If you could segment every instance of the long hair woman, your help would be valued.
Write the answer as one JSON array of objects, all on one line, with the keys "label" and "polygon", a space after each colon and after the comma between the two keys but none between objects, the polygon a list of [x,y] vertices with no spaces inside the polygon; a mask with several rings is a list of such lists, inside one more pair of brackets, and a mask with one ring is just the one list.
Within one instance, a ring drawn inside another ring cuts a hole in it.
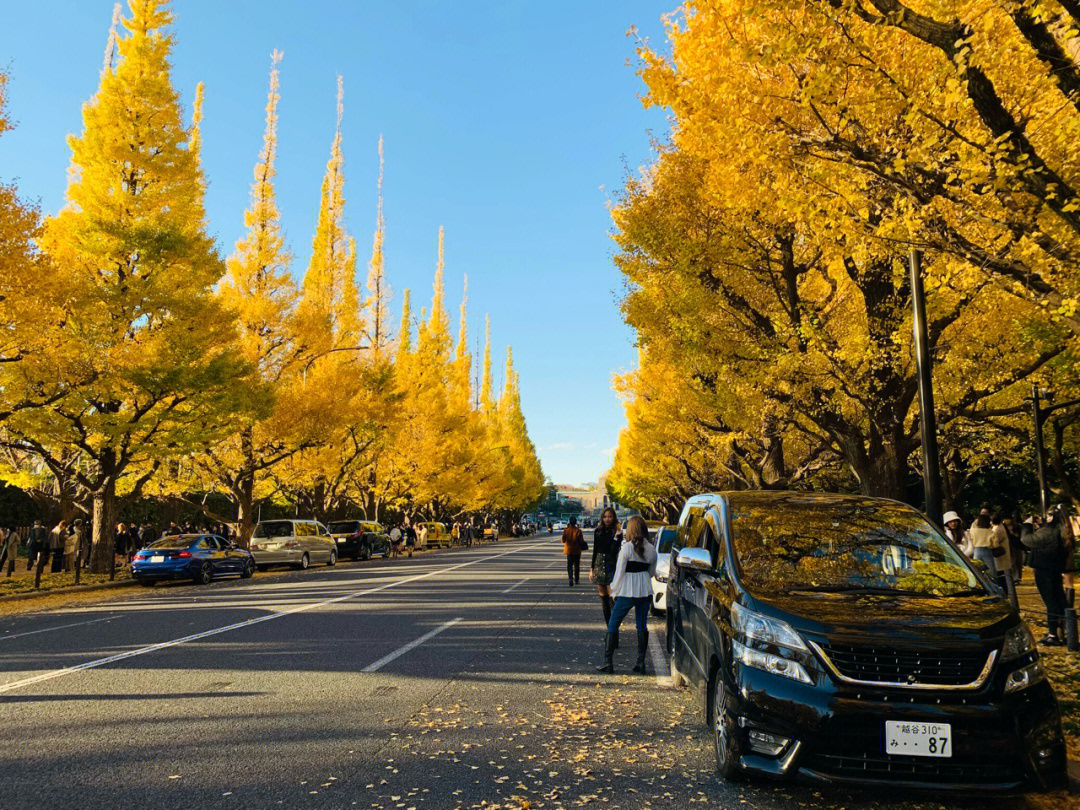
[{"label": "long hair woman", "polygon": [[621,623],[632,608],[635,612],[638,647],[637,662],[632,671],[639,674],[646,674],[645,659],[648,643],[647,619],[652,598],[651,579],[655,572],[657,554],[655,546],[650,541],[646,524],[640,516],[634,516],[628,521],[625,541],[621,544],[611,585],[614,601],[605,642],[605,660],[598,672],[614,672],[613,659],[616,635]]},{"label": "long hair woman", "polygon": [[[605,628],[610,620],[613,602],[610,587],[614,575],[622,538],[622,531],[615,510],[608,506],[602,512],[599,523],[595,529],[590,571],[590,579],[595,585],[601,599]],[[614,643],[618,645],[617,635]]]}]

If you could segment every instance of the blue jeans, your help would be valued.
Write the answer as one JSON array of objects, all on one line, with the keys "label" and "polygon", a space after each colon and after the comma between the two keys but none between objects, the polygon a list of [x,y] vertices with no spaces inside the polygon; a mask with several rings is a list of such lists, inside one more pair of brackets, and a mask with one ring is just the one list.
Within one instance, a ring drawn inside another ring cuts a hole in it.
[{"label": "blue jeans", "polygon": [[625,597],[615,597],[614,605],[608,625],[607,632],[613,634],[617,632],[623,620],[633,607],[635,611],[635,620],[638,633],[647,632],[647,620],[651,599],[649,596],[637,598]]},{"label": "blue jeans", "polygon": [[987,567],[989,575],[993,578],[996,573],[996,564],[992,549],[989,547],[978,547],[973,550],[973,559],[982,561]]}]

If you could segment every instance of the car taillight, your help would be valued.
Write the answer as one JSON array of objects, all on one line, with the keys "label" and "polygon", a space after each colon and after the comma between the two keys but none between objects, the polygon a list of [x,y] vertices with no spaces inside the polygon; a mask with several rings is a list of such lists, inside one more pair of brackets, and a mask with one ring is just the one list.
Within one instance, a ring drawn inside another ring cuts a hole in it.
[{"label": "car taillight", "polygon": [[298,543],[294,540],[290,540],[283,544],[287,547],[296,547]]},{"label": "car taillight", "polygon": [[192,553],[188,551],[181,551],[177,556],[181,558],[188,558],[192,557]]}]

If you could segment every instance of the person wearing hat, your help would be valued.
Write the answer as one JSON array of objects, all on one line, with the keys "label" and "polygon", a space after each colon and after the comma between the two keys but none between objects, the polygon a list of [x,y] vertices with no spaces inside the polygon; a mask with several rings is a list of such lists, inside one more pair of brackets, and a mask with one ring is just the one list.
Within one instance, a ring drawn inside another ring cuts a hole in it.
[{"label": "person wearing hat", "polygon": [[973,554],[973,548],[970,534],[963,527],[963,522],[958,513],[954,511],[947,511],[943,517],[943,521],[947,536],[953,541],[968,558],[972,558]]}]

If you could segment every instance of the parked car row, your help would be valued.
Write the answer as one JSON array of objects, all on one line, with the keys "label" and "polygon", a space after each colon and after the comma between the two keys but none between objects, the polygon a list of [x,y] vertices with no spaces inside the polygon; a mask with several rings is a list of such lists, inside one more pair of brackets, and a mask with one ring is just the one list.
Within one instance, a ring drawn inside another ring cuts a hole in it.
[{"label": "parked car row", "polygon": [[[165,580],[186,579],[202,584],[222,576],[251,577],[255,570],[264,571],[273,565],[288,565],[303,569],[319,562],[333,567],[339,559],[368,560],[377,555],[388,558],[393,551],[388,531],[377,521],[355,520],[334,521],[325,526],[317,520],[282,519],[258,522],[247,550],[220,536],[210,533],[194,533],[165,537],[140,550],[132,560],[132,576],[144,586]],[[451,548],[454,544],[452,534],[442,522],[415,523],[419,548]],[[498,540],[497,532],[488,529],[484,539]]]}]

